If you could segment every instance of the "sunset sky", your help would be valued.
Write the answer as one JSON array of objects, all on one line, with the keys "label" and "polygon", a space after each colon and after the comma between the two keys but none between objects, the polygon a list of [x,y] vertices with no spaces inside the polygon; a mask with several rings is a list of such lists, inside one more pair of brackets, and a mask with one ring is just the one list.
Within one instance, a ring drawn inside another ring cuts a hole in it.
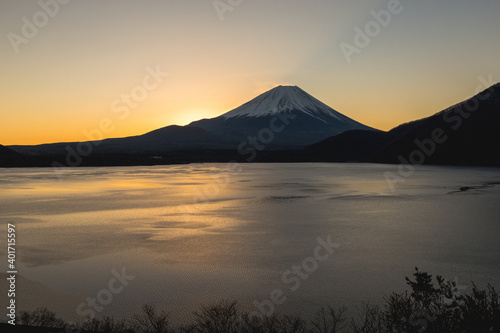
[{"label": "sunset sky", "polygon": [[[114,127],[105,137],[120,137],[140,134],[171,124],[185,124],[197,119],[215,117],[236,107],[278,84],[296,85],[343,114],[372,127],[387,130],[401,123],[428,116],[472,96],[481,82],[480,77],[500,81],[499,55],[500,0],[403,0],[395,7],[395,0],[357,1],[335,0],[220,0],[217,11],[212,0],[46,0],[2,0],[0,7],[0,62],[1,66],[0,95],[0,144],[13,145],[87,140],[83,132],[98,129],[103,119],[109,119]],[[340,45],[355,45],[356,26],[363,30],[369,22],[374,29],[369,45],[361,47],[347,60]],[[394,11],[384,26],[376,22],[372,12],[386,11],[389,5]],[[123,95],[146,93],[138,100],[122,101]],[[156,81],[149,73],[159,69],[162,73]]]}]

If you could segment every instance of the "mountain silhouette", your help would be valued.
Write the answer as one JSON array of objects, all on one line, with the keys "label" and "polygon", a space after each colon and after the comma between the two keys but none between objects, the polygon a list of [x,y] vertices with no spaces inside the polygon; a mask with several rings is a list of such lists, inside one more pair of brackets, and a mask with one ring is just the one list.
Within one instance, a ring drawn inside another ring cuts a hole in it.
[{"label": "mountain silhouette", "polygon": [[283,148],[287,149],[303,147],[348,130],[356,129],[375,130],[336,111],[296,86],[278,86],[260,95],[248,102],[216,118],[199,120],[191,123],[187,126],[202,128],[227,141],[239,145],[251,136],[258,138],[268,148]]},{"label": "mountain silhouette", "polygon": [[27,164],[30,164],[29,158],[22,155],[2,145],[0,145],[0,167],[8,167],[23,166]]},{"label": "mountain silhouette", "polygon": [[3,157],[9,157],[16,156],[20,156],[19,154],[12,150],[2,145],[0,145],[0,158]]},{"label": "mountain silhouette", "polygon": [[500,165],[500,133],[497,128],[500,121],[500,83],[499,83],[464,101],[429,117],[403,124],[396,127],[388,132],[371,133],[364,131],[350,131],[310,146],[306,149],[311,158],[329,161],[359,161],[385,163],[428,164],[473,165]]},{"label": "mountain silhouette", "polygon": [[[175,149],[183,149],[188,148],[192,149],[229,147],[222,140],[210,133],[200,128],[173,125],[155,130],[142,135],[122,138],[105,139],[101,141],[87,142],[87,146],[92,146],[92,154],[156,154]],[[43,155],[58,156],[67,154],[69,150],[72,151],[78,151],[79,142],[67,142],[63,143],[48,144],[33,146],[11,146],[14,150],[25,155],[38,156]]]},{"label": "mountain silhouette", "polygon": [[[174,125],[161,128],[142,135],[122,138],[107,139],[97,143],[91,143],[93,154],[161,154],[169,150],[206,149],[235,149],[240,144],[252,136],[262,140],[266,148],[283,149],[303,148],[310,144],[351,129],[372,129],[345,116],[326,105],[296,86],[279,86],[262,94],[239,107],[216,118],[197,121],[185,126],[178,126]],[[79,142],[66,142],[33,146],[10,146],[16,151],[23,154],[33,156],[56,156],[66,154],[70,151],[78,151]]]},{"label": "mountain silhouette", "polygon": [[[50,144],[34,146],[0,146],[0,166],[51,166],[55,160],[62,165],[72,159],[77,161],[76,165],[147,165],[176,163],[244,161],[273,162],[299,162],[314,161],[469,165],[500,165],[500,133],[497,128],[500,121],[500,84],[496,84],[471,98],[426,118],[400,125],[387,132],[372,129],[339,113],[295,86],[278,86],[235,109],[216,118],[199,120],[186,126],[168,126],[137,136],[82,143],[75,142]],[[91,152],[82,156],[75,156],[84,147],[92,147]],[[305,143],[314,143],[305,147]]]}]

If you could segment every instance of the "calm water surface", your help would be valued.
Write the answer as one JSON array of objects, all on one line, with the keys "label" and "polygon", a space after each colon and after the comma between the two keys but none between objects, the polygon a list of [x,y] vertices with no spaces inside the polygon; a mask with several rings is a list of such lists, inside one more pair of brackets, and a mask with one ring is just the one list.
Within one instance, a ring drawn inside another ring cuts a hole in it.
[{"label": "calm water surface", "polygon": [[[8,222],[17,226],[18,276],[18,305],[22,310],[45,306],[72,320],[80,320],[76,309],[88,297],[94,298],[107,287],[115,269],[135,277],[101,309],[100,314],[122,316],[133,314],[142,304],[151,303],[173,312],[173,320],[189,319],[193,310],[221,299],[238,300],[243,309],[256,310],[254,303],[269,299],[272,290],[281,289],[286,300],[275,309],[286,312],[300,312],[307,315],[326,305],[358,307],[364,302],[378,303],[392,291],[400,292],[406,289],[404,277],[412,275],[415,265],[424,271],[457,281],[466,291],[472,288],[471,279],[481,288],[490,283],[500,287],[500,169],[422,166],[392,191],[383,174],[388,171],[396,172],[397,166],[366,164],[258,164],[229,166],[225,164],[197,164],[177,166],[97,168],[82,168],[66,172],[60,181],[51,169],[0,169],[0,219],[4,228]],[[329,257],[315,266],[311,259],[318,244],[318,236],[340,245]],[[301,271],[301,276],[289,271],[304,263],[311,272]],[[0,250],[1,259],[8,257],[4,245]],[[0,266],[3,273],[7,270],[5,258]],[[4,296],[7,285],[2,283],[0,291]],[[6,233],[2,231],[2,242],[6,241]]]}]

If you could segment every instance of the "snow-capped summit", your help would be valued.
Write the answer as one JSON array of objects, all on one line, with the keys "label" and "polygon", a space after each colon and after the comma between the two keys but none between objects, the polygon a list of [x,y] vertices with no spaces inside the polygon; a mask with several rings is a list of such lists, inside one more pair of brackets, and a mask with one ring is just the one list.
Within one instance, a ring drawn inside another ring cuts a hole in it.
[{"label": "snow-capped summit", "polygon": [[374,130],[340,113],[312,96],[297,86],[277,86],[242,105],[216,118],[199,120],[187,125],[193,127],[199,127],[211,133],[228,142],[238,144],[243,143],[250,137],[267,134],[271,139],[262,139],[271,142],[266,143],[266,147],[281,148],[299,148],[319,141],[331,136],[339,134],[345,131],[355,129]]},{"label": "snow-capped summit", "polygon": [[301,111],[324,122],[328,121],[324,117],[334,117],[341,121],[345,118],[339,113],[327,105],[307,93],[297,86],[284,86],[280,85],[260,95],[237,108],[222,115],[225,119],[236,117],[248,116],[251,117],[259,117],[273,115],[277,113],[293,111]]}]

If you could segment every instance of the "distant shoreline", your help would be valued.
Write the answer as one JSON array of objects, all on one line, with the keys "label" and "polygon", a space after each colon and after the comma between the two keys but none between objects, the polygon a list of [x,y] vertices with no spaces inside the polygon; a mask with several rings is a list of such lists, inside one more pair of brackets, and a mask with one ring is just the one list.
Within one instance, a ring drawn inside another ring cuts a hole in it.
[{"label": "distant shoreline", "polygon": [[[245,164],[262,163],[356,163],[363,164],[370,163],[388,165],[412,164],[410,163],[396,163],[391,161],[353,160],[340,160],[334,157],[332,158],[328,156],[320,157],[303,150],[267,150],[259,152],[255,159],[249,162],[235,150],[194,150],[183,151],[179,150],[162,154],[146,155],[92,155],[82,158],[81,162],[77,165],[68,164],[65,156],[30,156],[20,155],[13,158],[0,158],[0,168],[67,168],[108,167],[150,166],[216,163],[241,163]],[[425,163],[421,165],[449,166],[478,167],[500,167],[499,164],[493,162],[488,164],[482,163]]]}]

